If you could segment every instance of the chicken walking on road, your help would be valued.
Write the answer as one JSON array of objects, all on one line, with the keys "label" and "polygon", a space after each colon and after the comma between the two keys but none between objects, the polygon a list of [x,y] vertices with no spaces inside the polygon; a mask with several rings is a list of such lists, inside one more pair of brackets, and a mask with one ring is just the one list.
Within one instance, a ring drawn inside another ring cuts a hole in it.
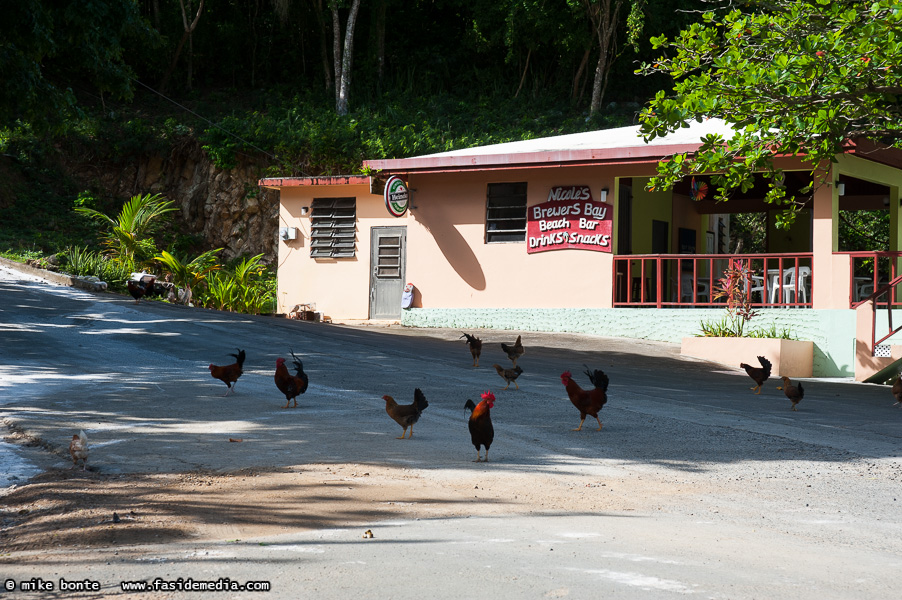
[{"label": "chicken walking on road", "polygon": [[408,439],[412,438],[413,432],[413,426],[418,420],[423,410],[428,407],[428,402],[420,389],[416,388],[414,394],[414,402],[409,405],[399,405],[390,395],[385,395],[381,398],[386,401],[386,411],[389,416],[403,428],[402,436],[396,439],[405,439],[408,426],[411,430]]},{"label": "chicken walking on road", "polygon": [[309,379],[303,368],[303,364],[292,351],[290,351],[295,365],[296,375],[291,375],[285,365],[285,359],[280,357],[276,362],[276,370],[274,378],[277,388],[285,395],[287,400],[286,405],[282,408],[288,408],[290,403],[294,400],[294,407],[297,407],[297,396],[304,393],[308,389]]},{"label": "chicken walking on road", "polygon": [[572,374],[568,371],[561,374],[561,382],[565,387],[571,403],[579,410],[581,420],[579,426],[572,431],[581,431],[582,427],[587,416],[593,416],[599,424],[597,431],[601,431],[603,426],[598,414],[607,401],[606,393],[609,382],[608,376],[598,368],[591,373],[587,367],[586,373],[595,389],[590,390],[584,390],[572,379]]},{"label": "chicken walking on road", "polygon": [[756,391],[756,395],[760,393],[763,385],[771,375],[772,363],[766,358],[762,356],[757,356],[758,360],[762,367],[753,367],[745,363],[741,363],[740,367],[744,369],[749,376],[757,385],[751,389]]},{"label": "chicken walking on road", "polygon": [[789,377],[784,376],[781,378],[784,384],[776,389],[782,389],[787,397],[791,400],[792,404],[791,410],[796,411],[797,406],[804,397],[804,390],[801,383],[793,384]]},{"label": "chicken walking on road", "polygon": [[490,411],[494,406],[495,397],[492,392],[488,391],[481,395],[482,400],[478,405],[469,399],[466,401],[465,408],[471,411],[468,423],[468,427],[470,434],[472,443],[476,449],[477,453],[477,459],[473,462],[481,462],[480,455],[480,448],[485,447],[485,457],[484,462],[488,462],[488,452],[494,438],[494,431],[492,423]]},{"label": "chicken walking on road", "polygon": [[238,353],[229,355],[236,358],[236,362],[229,365],[220,366],[212,364],[208,366],[212,377],[221,381],[226,384],[228,388],[224,396],[228,396],[233,392],[238,379],[243,373],[243,366],[246,356],[245,351],[238,348]]}]

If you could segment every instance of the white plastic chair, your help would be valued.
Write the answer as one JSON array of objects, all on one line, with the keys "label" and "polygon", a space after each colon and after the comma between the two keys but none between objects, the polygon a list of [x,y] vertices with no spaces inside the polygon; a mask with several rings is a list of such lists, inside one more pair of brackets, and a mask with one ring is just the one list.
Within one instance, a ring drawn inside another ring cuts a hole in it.
[{"label": "white plastic chair", "polygon": [[754,299],[755,294],[760,294],[761,301],[763,302],[766,295],[766,285],[765,287],[766,277],[755,275],[751,275],[751,280],[752,286],[748,288],[750,298]]},{"label": "white plastic chair", "polygon": [[[808,279],[811,273],[811,268],[807,266],[801,266],[797,269],[793,267],[783,270],[782,284],[783,296],[784,302],[789,301],[797,301],[796,294],[796,274],[798,270],[798,293],[803,303],[808,303],[807,292]],[[774,287],[771,292],[771,303],[775,303],[778,285]]]},{"label": "white plastic chair", "polygon": [[[706,281],[698,281],[696,287],[691,273],[685,273],[680,275],[680,303],[686,302],[693,303],[700,301],[704,298],[706,302],[710,302],[709,285]],[[695,297],[693,297],[693,289],[695,289]]]}]

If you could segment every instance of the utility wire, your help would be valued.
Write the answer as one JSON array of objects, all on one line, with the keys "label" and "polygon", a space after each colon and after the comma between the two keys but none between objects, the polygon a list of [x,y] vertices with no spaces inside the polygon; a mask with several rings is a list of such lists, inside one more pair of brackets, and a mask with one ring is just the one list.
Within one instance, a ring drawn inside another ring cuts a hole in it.
[{"label": "utility wire", "polygon": [[270,157],[275,160],[278,160],[278,157],[264,150],[244,139],[206,118],[200,115],[187,107],[168,97],[162,93],[136,79],[131,79],[136,83],[161,97],[212,126],[231,136],[249,146]]}]

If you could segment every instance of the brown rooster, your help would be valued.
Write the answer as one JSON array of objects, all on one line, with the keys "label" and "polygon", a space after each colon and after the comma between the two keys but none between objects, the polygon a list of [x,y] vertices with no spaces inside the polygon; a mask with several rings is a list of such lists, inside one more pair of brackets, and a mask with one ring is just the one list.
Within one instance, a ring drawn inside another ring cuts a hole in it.
[{"label": "brown rooster", "polygon": [[412,430],[413,426],[418,420],[423,410],[428,407],[428,402],[420,389],[416,387],[414,395],[414,402],[409,405],[398,405],[396,401],[391,396],[385,395],[381,398],[386,401],[386,411],[389,416],[403,428],[402,436],[396,439],[404,439],[409,426],[410,434],[408,439],[412,438],[413,431]]},{"label": "brown rooster", "polygon": [[481,339],[473,335],[463,333],[461,338],[466,338],[466,342],[469,348],[474,361],[473,367],[478,367],[479,356],[481,355],[482,343]]},{"label": "brown rooster", "polygon": [[590,373],[587,367],[586,373],[595,389],[590,390],[583,390],[572,378],[571,372],[567,371],[561,374],[561,382],[565,387],[569,398],[575,407],[579,410],[581,420],[579,426],[573,431],[580,431],[588,414],[595,417],[599,425],[598,431],[602,431],[602,423],[597,415],[607,401],[606,391],[609,383],[609,377],[602,371],[597,369]]},{"label": "brown rooster", "polygon": [[756,390],[756,395],[760,394],[761,388],[771,374],[772,364],[768,359],[762,356],[757,356],[758,360],[762,367],[753,367],[745,363],[741,363],[740,365],[755,382],[756,386],[749,389]]},{"label": "brown rooster", "polygon": [[521,375],[523,371],[521,367],[517,366],[513,368],[504,369],[499,364],[493,364],[493,366],[498,373],[507,383],[505,390],[508,389],[511,382],[515,383],[516,389],[520,389],[515,380]]},{"label": "brown rooster", "polygon": [[505,343],[501,343],[502,349],[508,357],[512,361],[514,366],[516,366],[518,358],[524,354],[525,352],[521,342],[521,337],[519,334],[513,346],[511,346]]},{"label": "brown rooster", "polygon": [[245,351],[238,348],[238,353],[229,355],[236,358],[236,362],[232,364],[223,366],[218,366],[211,363],[208,367],[212,377],[221,381],[228,386],[225,397],[232,393],[239,377],[243,374],[243,364],[245,360]]},{"label": "brown rooster", "polygon": [[782,376],[783,386],[778,386],[778,389],[782,389],[787,397],[792,401],[792,410],[797,411],[796,405],[804,398],[804,390],[800,381],[795,386],[792,382],[789,377]]},{"label": "brown rooster", "polygon": [[308,377],[304,371],[302,362],[291,352],[296,371],[296,375],[291,375],[285,365],[285,359],[280,357],[276,362],[276,371],[274,377],[277,388],[285,395],[287,400],[286,405],[282,408],[288,408],[293,399],[295,408],[297,405],[297,396],[304,393],[307,389],[309,381]]}]

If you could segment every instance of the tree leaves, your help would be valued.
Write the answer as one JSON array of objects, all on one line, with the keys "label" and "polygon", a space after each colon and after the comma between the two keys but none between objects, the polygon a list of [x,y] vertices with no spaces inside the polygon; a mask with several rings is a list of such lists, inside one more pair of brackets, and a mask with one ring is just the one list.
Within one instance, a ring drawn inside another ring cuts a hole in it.
[{"label": "tree leaves", "polygon": [[[727,199],[731,191],[748,186],[756,170],[772,180],[780,174],[773,161],[777,153],[802,153],[813,169],[833,159],[849,138],[868,136],[902,148],[902,47],[897,34],[902,23],[902,10],[891,0],[833,2],[829,1],[776,0],[755,5],[750,14],[735,10],[721,17],[709,13],[672,40],[654,38],[655,47],[675,56],[642,65],[638,72],[667,74],[675,80],[672,94],[659,93],[640,114],[641,130],[647,141],[674,131],[694,119],[721,118],[733,125],[737,132],[731,140],[705,140],[698,154],[663,162],[650,185],[665,189],[686,175],[702,172],[723,172],[714,178],[718,199]],[[766,199],[777,203],[792,201],[775,185]],[[824,182],[812,177],[812,190]]]}]

